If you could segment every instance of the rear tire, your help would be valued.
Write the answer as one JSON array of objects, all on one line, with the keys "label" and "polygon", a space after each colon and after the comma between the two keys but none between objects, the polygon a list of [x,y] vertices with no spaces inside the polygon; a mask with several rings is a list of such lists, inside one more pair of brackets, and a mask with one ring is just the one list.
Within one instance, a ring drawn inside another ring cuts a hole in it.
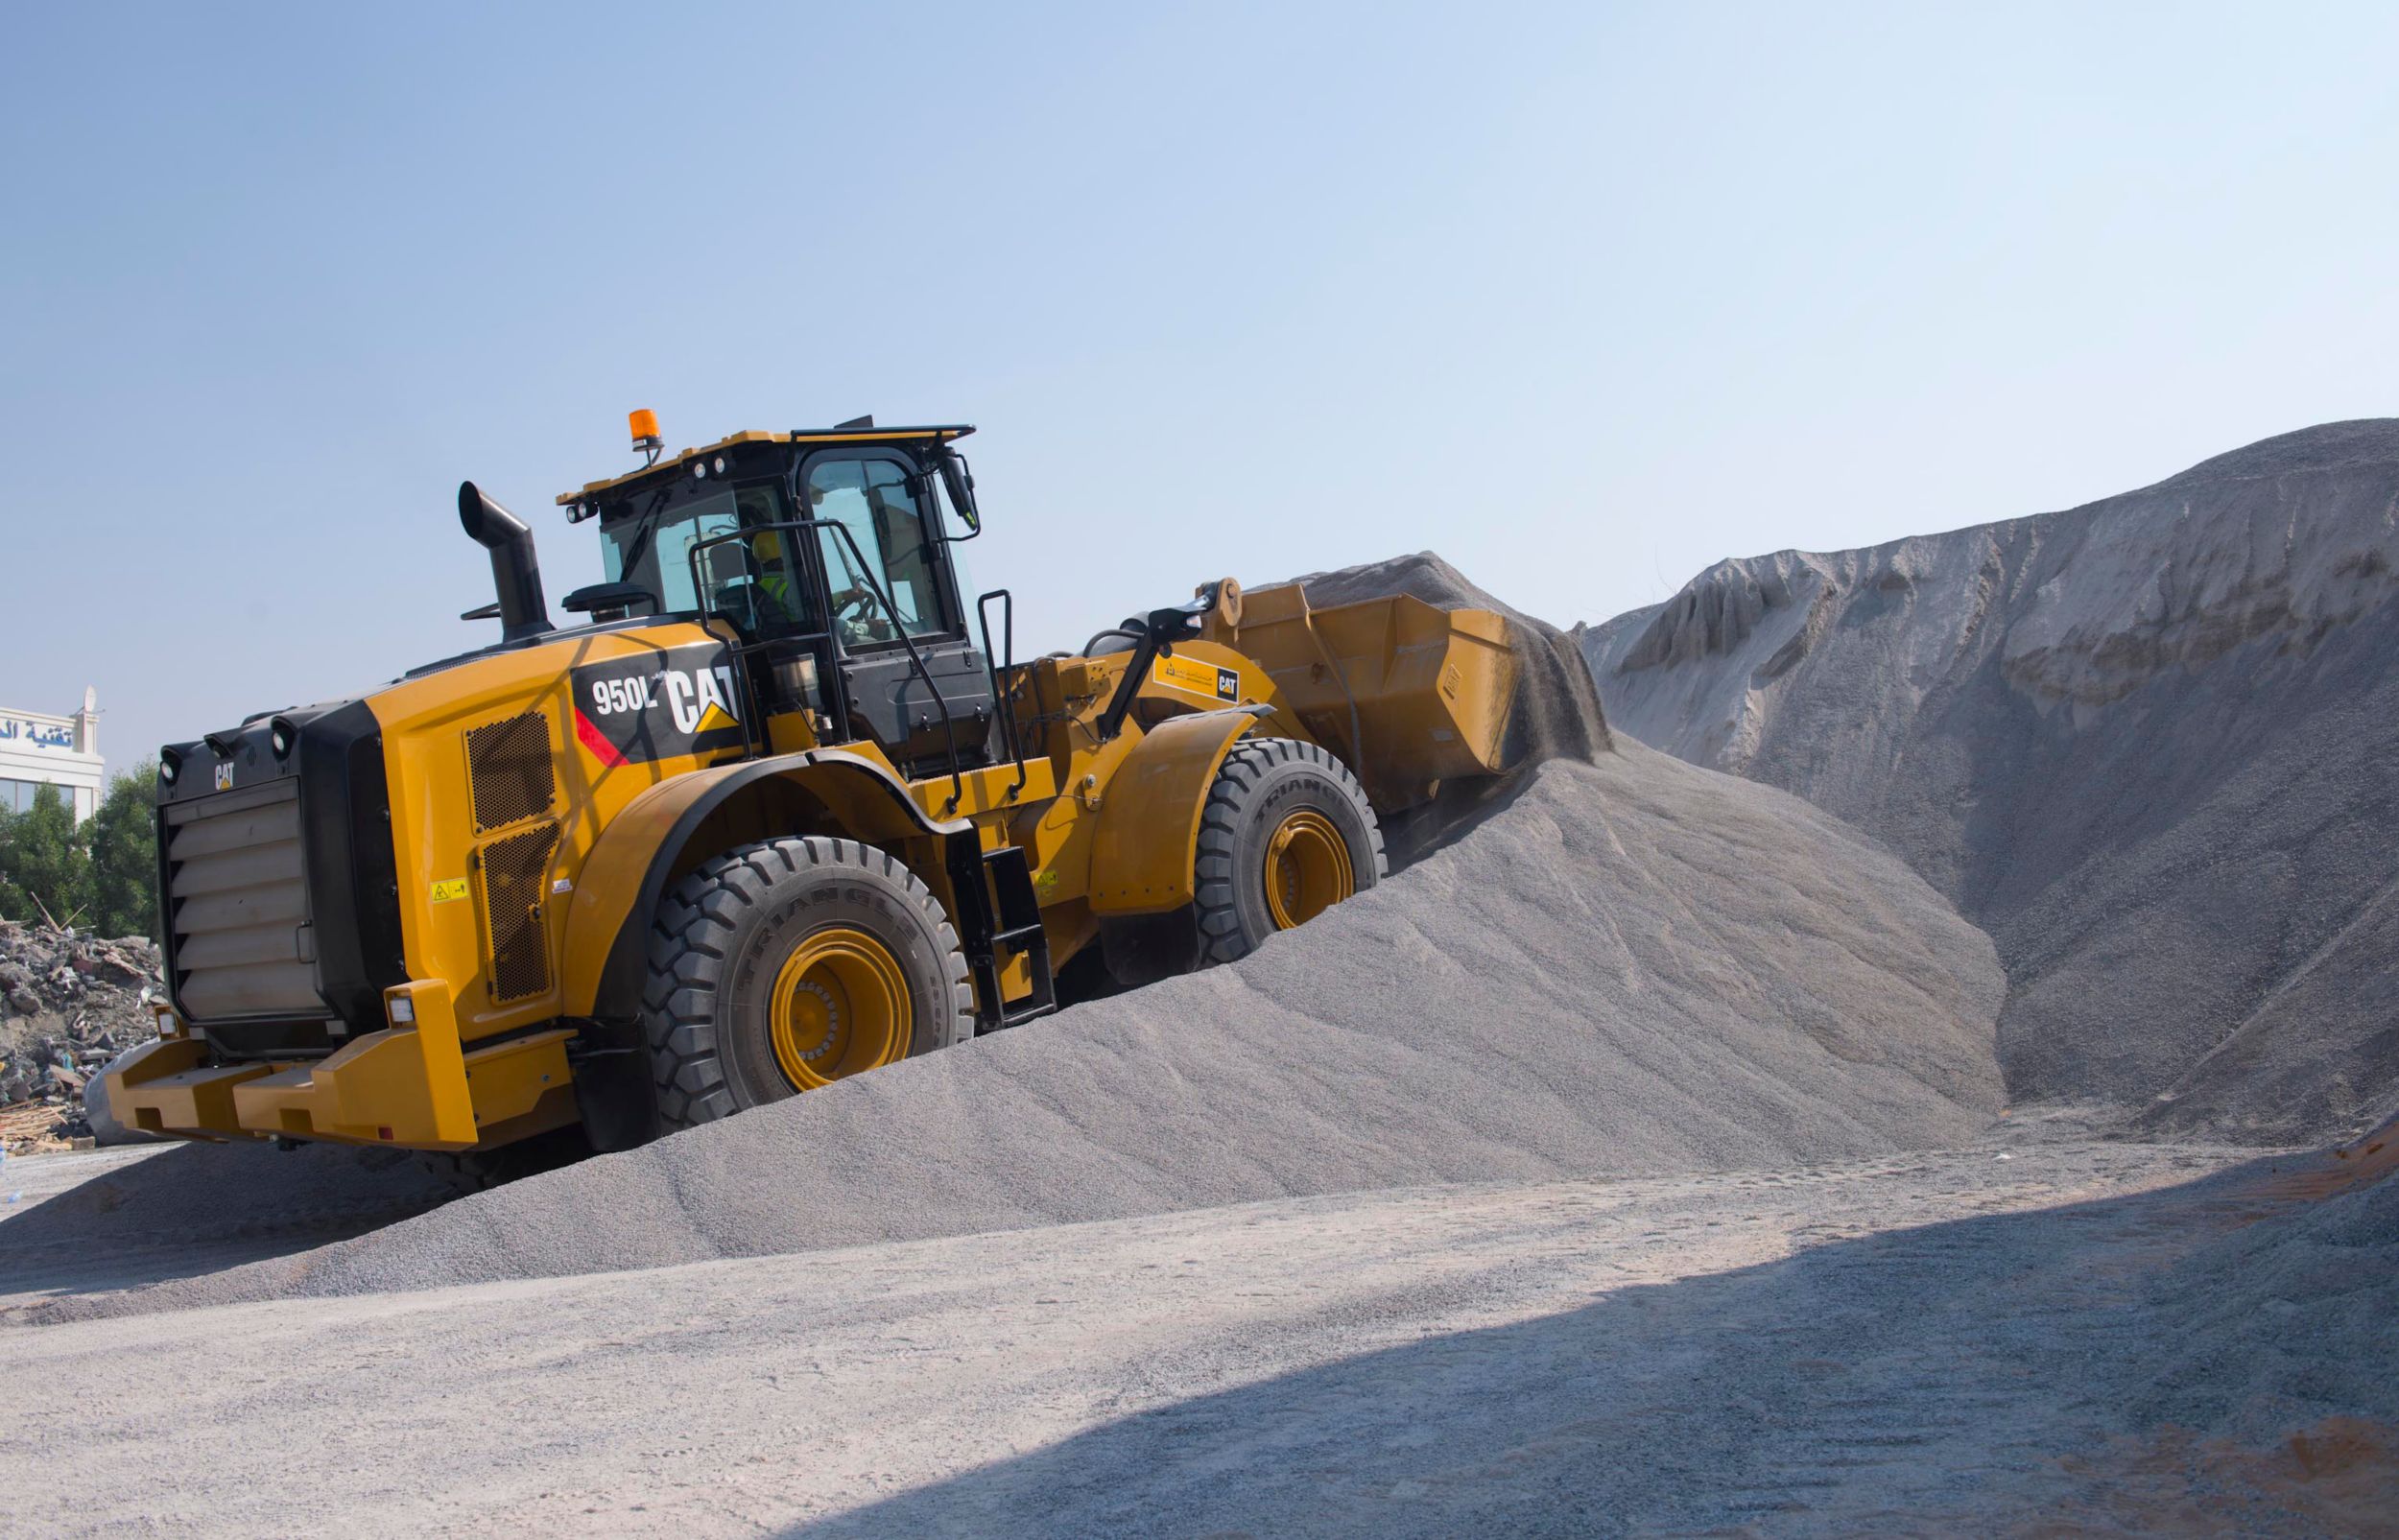
[{"label": "rear tire", "polygon": [[938,899],[902,863],[886,851],[844,839],[787,838],[742,846],[695,869],[662,904],[652,934],[643,1012],[661,1125],[669,1131],[721,1119],[864,1071],[969,1040],[974,1031],[974,998],[964,957]]},{"label": "rear tire", "polygon": [[1247,955],[1276,931],[1294,927],[1375,884],[1389,872],[1384,841],[1375,813],[1357,778],[1340,760],[1319,746],[1288,739],[1261,739],[1240,743],[1220,768],[1202,813],[1197,858],[1195,909],[1205,964],[1234,960]]}]

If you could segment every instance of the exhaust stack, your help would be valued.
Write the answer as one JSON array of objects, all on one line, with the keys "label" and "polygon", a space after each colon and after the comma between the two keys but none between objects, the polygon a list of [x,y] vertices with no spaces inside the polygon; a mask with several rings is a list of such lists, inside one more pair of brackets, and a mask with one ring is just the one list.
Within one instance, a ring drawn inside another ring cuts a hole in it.
[{"label": "exhaust stack", "polygon": [[459,513],[466,534],[489,550],[504,642],[514,642],[544,634],[554,629],[546,605],[534,538],[528,525],[468,482],[462,483],[459,491]]}]

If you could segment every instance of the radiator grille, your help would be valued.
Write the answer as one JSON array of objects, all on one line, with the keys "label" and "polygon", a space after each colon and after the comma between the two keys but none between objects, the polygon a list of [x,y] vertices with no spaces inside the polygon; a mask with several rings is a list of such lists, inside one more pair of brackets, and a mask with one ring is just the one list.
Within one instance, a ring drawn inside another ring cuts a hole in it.
[{"label": "radiator grille", "polygon": [[317,986],[307,933],[308,911],[297,781],[281,780],[176,806],[167,818],[168,911],[179,1003],[191,1019],[203,1022],[225,1018],[329,1014]]},{"label": "radiator grille", "polygon": [[541,994],[550,988],[551,969],[545,917],[547,871],[559,833],[557,823],[549,823],[495,841],[481,852],[490,952],[489,988],[495,1003],[505,1003]]},{"label": "radiator grille", "polygon": [[556,801],[556,785],[548,717],[537,710],[486,723],[465,733],[476,834],[551,813]]}]

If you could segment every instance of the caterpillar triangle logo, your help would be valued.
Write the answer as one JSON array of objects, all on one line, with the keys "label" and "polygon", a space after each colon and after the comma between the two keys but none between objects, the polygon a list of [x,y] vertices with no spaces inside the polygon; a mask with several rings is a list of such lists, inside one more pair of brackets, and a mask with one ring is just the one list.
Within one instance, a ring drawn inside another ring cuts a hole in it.
[{"label": "caterpillar triangle logo", "polygon": [[740,724],[722,703],[711,701],[701,715],[694,730],[699,733],[738,728]]}]

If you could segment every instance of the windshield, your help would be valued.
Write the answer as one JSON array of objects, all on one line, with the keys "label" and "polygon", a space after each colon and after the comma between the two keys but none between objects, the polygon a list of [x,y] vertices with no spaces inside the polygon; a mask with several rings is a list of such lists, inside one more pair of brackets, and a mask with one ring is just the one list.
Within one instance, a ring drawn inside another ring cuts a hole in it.
[{"label": "windshield", "polygon": [[756,531],[745,539],[726,540],[701,552],[699,576],[710,610],[726,615],[751,633],[765,634],[808,628],[803,586],[786,549],[786,533],[759,528],[784,519],[781,487],[764,484],[721,489],[658,511],[633,514],[605,523],[602,532],[604,572],[608,580],[632,582],[657,596],[661,613],[696,613],[703,609],[701,591],[695,587],[692,551],[703,542],[747,531]]}]

